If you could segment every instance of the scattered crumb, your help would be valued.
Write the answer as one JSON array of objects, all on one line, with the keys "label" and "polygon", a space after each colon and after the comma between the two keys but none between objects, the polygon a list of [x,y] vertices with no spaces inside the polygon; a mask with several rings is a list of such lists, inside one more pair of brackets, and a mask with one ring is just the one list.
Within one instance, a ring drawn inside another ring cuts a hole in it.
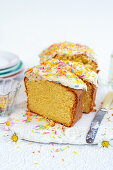
[{"label": "scattered crumb", "polygon": [[63,133],[65,129],[65,128],[64,124],[62,127]]},{"label": "scattered crumb", "polygon": [[94,109],[93,108],[92,112],[96,112],[98,110]]},{"label": "scattered crumb", "polygon": [[64,162],[64,158],[62,158],[63,163]]},{"label": "scattered crumb", "polygon": [[40,150],[37,152],[40,153]]},{"label": "scattered crumb", "polygon": [[50,125],[53,127],[55,126],[55,122],[53,120],[49,120]]}]

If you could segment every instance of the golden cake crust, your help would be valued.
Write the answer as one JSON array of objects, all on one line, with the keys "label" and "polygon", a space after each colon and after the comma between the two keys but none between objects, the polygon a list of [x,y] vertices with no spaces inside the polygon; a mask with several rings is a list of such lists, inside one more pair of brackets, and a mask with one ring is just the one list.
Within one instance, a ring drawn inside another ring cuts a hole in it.
[{"label": "golden cake crust", "polygon": [[[94,110],[95,105],[95,101],[97,89],[98,88],[94,87],[96,86],[88,82],[85,82],[87,86],[87,90],[90,86],[90,102],[88,106],[87,105],[87,110],[86,107],[85,109],[83,105],[83,112],[87,114]],[[87,96],[87,95],[87,91],[84,97],[83,104],[85,100],[86,100]]]}]

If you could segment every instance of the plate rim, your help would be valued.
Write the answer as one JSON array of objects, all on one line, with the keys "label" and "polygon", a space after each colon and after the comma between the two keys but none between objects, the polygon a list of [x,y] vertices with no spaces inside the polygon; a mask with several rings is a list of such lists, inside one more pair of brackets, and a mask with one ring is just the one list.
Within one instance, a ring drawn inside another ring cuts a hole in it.
[{"label": "plate rim", "polygon": [[14,74],[9,76],[3,77],[5,79],[12,78],[16,78],[22,74],[23,73],[24,73],[25,68],[23,66],[23,69],[18,72]]},{"label": "plate rim", "polygon": [[5,65],[1,67],[0,66],[0,70],[6,69],[11,67],[17,64],[20,60],[19,56],[16,54],[12,52],[6,51],[0,51],[0,53],[4,53],[9,54],[15,56],[16,60],[11,64]]},{"label": "plate rim", "polygon": [[19,66],[20,64],[20,66],[23,65],[23,62],[20,60],[17,64],[9,68],[2,70],[0,70],[0,74],[3,74],[1,75],[6,74],[8,73],[6,72],[11,72],[17,69]]},{"label": "plate rim", "polygon": [[21,67],[17,70],[15,72],[11,72],[3,75],[0,75],[0,78],[4,78],[18,73],[19,72],[23,69],[24,69],[24,64],[22,63]]}]

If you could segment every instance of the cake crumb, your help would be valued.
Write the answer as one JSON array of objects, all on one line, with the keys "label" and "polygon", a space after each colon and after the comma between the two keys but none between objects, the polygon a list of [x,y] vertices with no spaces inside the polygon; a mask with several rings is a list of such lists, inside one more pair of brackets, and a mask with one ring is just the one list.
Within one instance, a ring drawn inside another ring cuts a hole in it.
[{"label": "cake crumb", "polygon": [[65,129],[65,128],[64,124],[62,127],[63,133]]},{"label": "cake crumb", "polygon": [[94,109],[93,108],[92,112],[96,112],[98,110]]},{"label": "cake crumb", "polygon": [[50,125],[53,127],[55,126],[55,122],[53,120],[49,120]]},{"label": "cake crumb", "polygon": [[63,163],[64,162],[64,158],[62,158]]}]

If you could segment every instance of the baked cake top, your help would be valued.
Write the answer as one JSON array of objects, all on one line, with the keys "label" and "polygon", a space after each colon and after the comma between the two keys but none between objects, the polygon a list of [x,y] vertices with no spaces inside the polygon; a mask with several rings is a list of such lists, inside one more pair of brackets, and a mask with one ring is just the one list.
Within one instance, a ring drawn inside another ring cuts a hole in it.
[{"label": "baked cake top", "polygon": [[25,75],[29,80],[34,81],[32,80],[37,80],[41,78],[43,78],[47,80],[52,81],[59,83],[60,83],[65,86],[67,86],[74,89],[87,89],[87,88],[86,84],[82,81],[82,79],[86,81],[90,82],[96,85],[97,87],[97,74],[93,71],[92,71],[83,65],[83,64],[75,62],[65,61],[60,60],[56,59],[52,59],[42,63],[41,64],[41,65],[36,66],[27,70]]},{"label": "baked cake top", "polygon": [[39,55],[43,63],[43,61],[53,58],[56,54],[64,55],[62,54],[72,55],[77,54],[75,55],[79,54],[83,54],[87,55],[87,56],[90,60],[95,62],[96,63],[97,63],[96,58],[96,54],[92,49],[85,45],[77,44],[69,42],[65,42],[61,43],[56,43],[47,48]]}]

